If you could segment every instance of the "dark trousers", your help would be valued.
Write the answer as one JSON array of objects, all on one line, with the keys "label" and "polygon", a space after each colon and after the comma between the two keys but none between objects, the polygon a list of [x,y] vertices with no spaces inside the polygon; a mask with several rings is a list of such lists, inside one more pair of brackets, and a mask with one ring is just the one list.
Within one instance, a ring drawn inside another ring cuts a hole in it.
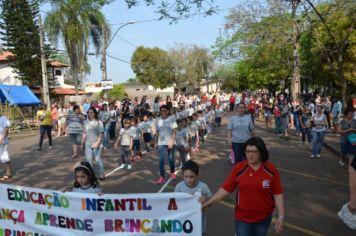
[{"label": "dark trousers", "polygon": [[52,126],[50,125],[40,125],[40,134],[39,147],[42,148],[42,145],[45,133],[47,133],[47,136],[49,140],[49,146],[52,146],[52,135],[51,137]]},{"label": "dark trousers", "polygon": [[115,138],[115,132],[116,126],[116,122],[111,122],[110,124],[109,131],[109,135],[111,140],[114,140]]},{"label": "dark trousers", "polygon": [[234,143],[233,141],[232,145],[232,149],[234,153],[235,159],[235,164],[244,160],[246,160],[245,153],[244,154],[244,149],[245,143]]},{"label": "dark trousers", "polygon": [[233,112],[234,110],[234,106],[235,104],[234,103],[230,103],[230,112]]}]

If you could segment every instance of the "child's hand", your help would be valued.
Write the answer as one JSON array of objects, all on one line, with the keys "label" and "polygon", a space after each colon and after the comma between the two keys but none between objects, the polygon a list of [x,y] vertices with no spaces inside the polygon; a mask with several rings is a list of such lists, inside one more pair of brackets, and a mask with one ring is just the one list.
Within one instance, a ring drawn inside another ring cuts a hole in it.
[{"label": "child's hand", "polygon": [[96,194],[99,196],[103,196],[105,194],[101,192],[100,192]]},{"label": "child's hand", "polygon": [[206,202],[207,198],[203,196],[200,196],[198,200],[202,205],[204,202]]},{"label": "child's hand", "polygon": [[69,191],[69,187],[65,187],[62,191],[64,193]]}]

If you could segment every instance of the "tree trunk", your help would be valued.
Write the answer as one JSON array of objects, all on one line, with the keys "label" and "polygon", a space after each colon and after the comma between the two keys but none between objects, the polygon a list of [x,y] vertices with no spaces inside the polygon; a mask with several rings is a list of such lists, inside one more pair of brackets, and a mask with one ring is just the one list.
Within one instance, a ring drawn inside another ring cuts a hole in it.
[{"label": "tree trunk", "polygon": [[294,0],[292,3],[292,9],[293,29],[293,72],[291,82],[291,97],[293,98],[297,98],[300,94],[300,68],[299,41],[300,37],[299,20],[296,19],[296,11],[298,6],[300,2],[300,0]]},{"label": "tree trunk", "polygon": [[338,51],[338,52],[337,67],[338,67],[337,70],[338,78],[340,82],[341,88],[341,100],[343,104],[343,108],[345,108],[347,105],[346,90],[347,92],[347,82],[344,73],[344,63],[342,53],[339,49]]}]

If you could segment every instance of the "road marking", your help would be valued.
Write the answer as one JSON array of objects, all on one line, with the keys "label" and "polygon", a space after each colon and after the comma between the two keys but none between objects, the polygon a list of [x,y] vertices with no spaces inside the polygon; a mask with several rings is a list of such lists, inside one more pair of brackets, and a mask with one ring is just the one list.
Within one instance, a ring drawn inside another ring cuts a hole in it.
[{"label": "road marking", "polygon": [[[170,177],[166,182],[161,188],[158,192],[158,193],[162,193],[164,190],[169,184],[172,180]],[[177,175],[180,171],[182,169],[179,169],[173,174]]]},{"label": "road marking", "polygon": [[[324,236],[324,235],[314,231],[307,229],[304,228],[287,222],[284,222],[284,225],[288,228],[301,232],[307,235],[314,236]],[[220,201],[219,204],[223,205],[230,208],[235,208],[235,205],[231,203],[224,201]],[[276,220],[276,218],[274,216],[272,220],[274,223]]]},{"label": "road marking", "polygon": [[301,172],[288,170],[281,168],[276,168],[279,170],[286,173],[293,174],[309,178],[320,180],[328,182],[345,186],[349,186],[347,185],[349,184],[334,180],[332,180],[327,178],[315,176],[310,174],[303,173]]},{"label": "road marking", "polygon": [[107,177],[111,175],[120,169],[122,168],[118,167],[116,168],[104,176]]}]

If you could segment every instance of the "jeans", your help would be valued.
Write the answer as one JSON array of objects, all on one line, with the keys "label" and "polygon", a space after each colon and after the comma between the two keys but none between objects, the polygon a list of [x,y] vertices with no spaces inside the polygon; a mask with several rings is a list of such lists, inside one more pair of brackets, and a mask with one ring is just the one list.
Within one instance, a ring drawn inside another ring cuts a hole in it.
[{"label": "jeans", "polygon": [[159,168],[160,176],[163,177],[164,177],[165,173],[164,166],[165,158],[168,158],[170,167],[170,173],[174,173],[175,171],[175,161],[174,157],[175,151],[175,146],[172,147],[172,149],[168,149],[168,145],[158,145],[159,164]]},{"label": "jeans", "polygon": [[40,125],[40,133],[39,148],[42,148],[42,145],[45,133],[47,133],[48,138],[49,142],[49,146],[52,146],[52,134],[51,136],[52,126],[50,125]]},{"label": "jeans", "polygon": [[245,143],[234,143],[233,141],[232,145],[232,149],[234,153],[235,159],[235,164],[242,161],[246,160],[245,153],[244,154],[244,149]]},{"label": "jeans", "polygon": [[301,128],[299,123],[298,114],[294,113],[293,114],[293,122],[296,130],[296,134],[297,133],[301,132]]},{"label": "jeans", "polygon": [[122,145],[120,149],[120,154],[122,162],[122,164],[131,164],[130,158],[131,154],[131,151],[130,146],[126,146]]},{"label": "jeans", "polygon": [[266,236],[272,219],[272,215],[271,215],[266,218],[266,219],[259,222],[253,223],[249,223],[237,220],[236,219],[235,224],[236,236]]},{"label": "jeans", "polygon": [[282,118],[280,117],[275,117],[275,133],[276,133],[278,134],[283,132],[282,122]]},{"label": "jeans", "polygon": [[111,122],[110,125],[109,132],[110,136],[109,134],[111,140],[114,140],[115,138],[115,133],[116,129],[115,131],[116,127],[116,122]]},{"label": "jeans", "polygon": [[135,139],[134,138],[132,147],[133,155],[134,156],[141,155],[140,148],[140,141],[138,138],[137,140]]},{"label": "jeans", "polygon": [[305,143],[305,139],[307,135],[308,144],[309,143],[311,143],[312,137],[311,132],[311,128],[304,128],[304,130],[301,126],[302,138],[302,142]]},{"label": "jeans", "polygon": [[323,145],[323,141],[326,133],[326,131],[322,131],[318,132],[316,131],[312,131],[312,143],[311,141],[312,149],[312,155],[320,155],[321,150]]},{"label": "jeans", "polygon": [[104,127],[103,143],[104,148],[107,148],[109,144],[109,137],[110,123],[109,124],[105,124]]},{"label": "jeans", "polygon": [[95,161],[98,167],[99,176],[102,177],[104,177],[105,176],[104,171],[104,166],[103,162],[101,158],[101,154],[102,148],[100,147],[96,149],[90,148],[92,147],[88,144],[85,144],[85,157],[86,161],[90,163],[90,164],[93,168],[93,159],[95,159]]}]

